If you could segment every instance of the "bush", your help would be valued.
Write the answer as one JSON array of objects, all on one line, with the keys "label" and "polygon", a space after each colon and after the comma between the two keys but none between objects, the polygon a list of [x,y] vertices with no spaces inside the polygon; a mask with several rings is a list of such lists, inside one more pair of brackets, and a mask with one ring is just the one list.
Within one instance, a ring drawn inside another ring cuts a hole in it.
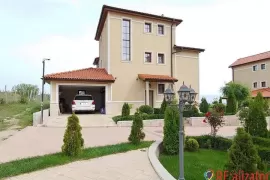
[{"label": "bush", "polygon": [[225,105],[221,103],[218,103],[213,105],[213,109],[217,112],[222,113],[220,112],[225,112],[226,106]]},{"label": "bush", "polygon": [[249,134],[242,128],[238,128],[237,130],[237,134],[234,139],[233,143],[228,152],[229,158],[229,159],[225,166],[225,169],[232,173],[237,173],[241,170],[242,170],[246,173],[255,173],[257,170],[257,163],[261,161],[256,148],[253,143],[250,134]]},{"label": "bush", "polygon": [[201,100],[200,106],[199,107],[200,111],[204,113],[208,112],[209,108],[209,105],[206,99],[206,98],[203,97]]},{"label": "bush", "polygon": [[270,147],[270,139],[269,138],[265,138],[253,136],[252,139],[254,144],[255,144],[261,147]]},{"label": "bush", "polygon": [[185,109],[187,110],[184,110],[183,115],[183,117],[200,117],[201,115],[195,105],[185,105]]},{"label": "bush", "polygon": [[267,162],[270,164],[270,148],[268,147],[257,147],[258,153],[262,161],[266,161]]},{"label": "bush", "polygon": [[4,99],[5,98],[0,98],[0,104],[5,104],[6,103]]},{"label": "bush", "polygon": [[211,141],[209,138],[206,142],[206,144],[205,144],[207,149],[211,149],[212,148]]},{"label": "bush", "polygon": [[189,151],[193,152],[198,150],[199,148],[199,144],[196,139],[192,138],[188,138],[190,139],[186,140],[185,148]]},{"label": "bush", "polygon": [[166,109],[165,113],[165,117],[163,130],[164,134],[163,141],[163,145],[165,153],[170,154],[177,154],[179,149],[179,132],[178,134],[179,128],[178,124],[179,120],[179,112],[177,107],[172,106],[168,106]]},{"label": "bush", "polygon": [[237,101],[235,95],[232,93],[230,93],[227,99],[227,101],[226,112],[229,113],[236,114],[237,110]]},{"label": "bush", "polygon": [[23,96],[20,96],[20,98],[19,103],[24,104],[26,104],[28,101],[27,97]]},{"label": "bush", "polygon": [[140,141],[144,139],[145,137],[145,135],[143,131],[142,133],[143,125],[142,118],[140,113],[138,112],[136,112],[134,116],[134,118],[133,123],[131,128],[131,132],[128,138],[128,139],[131,143],[136,145],[140,143]]},{"label": "bush", "polygon": [[166,106],[167,108],[167,103],[164,97],[163,99],[160,110],[161,114],[165,114]]},{"label": "bush", "polygon": [[124,103],[122,107],[122,116],[124,117],[125,116],[129,116],[130,114],[130,108],[128,104],[129,103]]},{"label": "bush", "polygon": [[161,113],[161,109],[159,108],[154,108],[154,114],[163,114],[165,113]]},{"label": "bush", "polygon": [[153,114],[154,112],[153,108],[151,106],[147,105],[143,105],[139,107],[139,112],[149,114]]},{"label": "bush", "polygon": [[80,153],[82,148],[84,145],[84,139],[82,138],[81,129],[82,129],[80,125],[79,124],[79,118],[74,114],[72,114],[72,115],[68,117],[68,121],[67,128],[65,132],[63,141],[64,143],[62,147],[62,151],[65,155],[70,156],[76,156]]}]

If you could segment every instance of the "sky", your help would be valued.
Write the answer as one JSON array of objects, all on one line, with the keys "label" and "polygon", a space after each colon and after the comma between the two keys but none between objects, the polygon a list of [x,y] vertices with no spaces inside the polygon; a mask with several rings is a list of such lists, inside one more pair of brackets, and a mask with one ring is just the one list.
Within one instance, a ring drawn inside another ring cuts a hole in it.
[{"label": "sky", "polygon": [[[24,83],[35,84],[41,87],[42,63],[42,58],[49,58],[52,60],[46,62],[45,74],[88,67],[92,67],[93,59],[98,56],[98,42],[94,40],[95,33],[102,7],[103,4],[139,11],[183,19],[183,21],[176,29],[176,44],[178,45],[202,48],[206,51],[200,54],[200,94],[203,96],[217,96],[220,92],[220,87],[231,80],[232,73],[228,66],[239,58],[263,52],[270,50],[270,34],[269,14],[270,0],[166,0],[98,0],[100,1],[89,0],[0,0],[0,60],[1,64],[0,79],[0,90],[3,90],[6,84],[7,89],[11,89],[13,85]],[[49,87],[47,84],[45,89],[49,92]]]}]

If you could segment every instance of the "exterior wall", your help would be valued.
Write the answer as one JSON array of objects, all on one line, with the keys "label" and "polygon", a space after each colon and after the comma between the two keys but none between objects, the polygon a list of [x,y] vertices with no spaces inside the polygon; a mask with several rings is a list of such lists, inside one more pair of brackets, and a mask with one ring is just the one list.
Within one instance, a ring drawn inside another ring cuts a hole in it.
[{"label": "exterior wall", "polygon": [[[112,73],[116,80],[112,85],[112,101],[132,102],[141,101],[144,105],[145,97],[145,84],[142,80],[138,79],[138,74],[142,74],[171,75],[171,61],[170,57],[171,51],[171,35],[170,37],[171,29],[171,24],[169,23],[160,22],[150,19],[142,19],[138,17],[127,15],[123,15],[115,13],[110,13],[109,19],[110,25],[110,33],[109,37],[110,41],[110,51],[109,49],[111,75]],[[131,19],[131,61],[128,62],[122,61],[122,18]],[[150,90],[154,89],[154,106],[159,107],[164,96],[157,95],[156,84],[151,82]],[[152,64],[144,64],[144,51],[152,52]],[[165,64],[161,65],[157,64],[157,53],[165,53]],[[161,36],[157,34],[157,23],[163,24],[165,28],[165,35]],[[148,22],[152,23],[152,33],[144,33],[144,22]],[[175,33],[175,25],[173,28],[173,36]],[[174,43],[174,36],[173,38],[173,45]]]},{"label": "exterior wall", "polygon": [[174,73],[175,71],[174,75],[178,80],[179,81],[175,83],[174,90],[176,92],[178,91],[183,82],[189,87],[191,84],[191,86],[198,94],[196,98],[196,101],[199,102],[199,95],[200,91],[199,86],[199,53],[194,51],[183,51],[175,54],[176,59],[175,60]]},{"label": "exterior wall", "polygon": [[99,66],[97,67],[102,68],[106,68],[107,72],[108,70],[108,23],[109,23],[107,19],[104,25],[104,27],[102,31],[100,40],[99,41]]},{"label": "exterior wall", "polygon": [[[258,89],[262,88],[261,86],[261,82],[264,81],[266,81],[266,87],[270,87],[270,58],[269,60],[261,61],[253,63],[237,66],[232,69],[234,76],[234,81],[240,83],[244,84],[250,88],[252,90],[254,90],[253,86],[253,82],[258,82]],[[265,70],[261,70],[260,67],[261,64],[266,64],[266,68]],[[253,71],[252,67],[255,65],[258,65],[258,71]]]}]

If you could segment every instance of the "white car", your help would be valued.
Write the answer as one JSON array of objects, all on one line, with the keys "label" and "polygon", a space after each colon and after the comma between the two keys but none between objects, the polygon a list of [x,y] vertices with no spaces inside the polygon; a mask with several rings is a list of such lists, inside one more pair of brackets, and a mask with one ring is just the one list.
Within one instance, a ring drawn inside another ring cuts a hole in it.
[{"label": "white car", "polygon": [[72,100],[72,112],[85,111],[94,112],[95,110],[95,101],[94,101],[92,96],[90,95],[77,95],[74,98],[73,102]]}]

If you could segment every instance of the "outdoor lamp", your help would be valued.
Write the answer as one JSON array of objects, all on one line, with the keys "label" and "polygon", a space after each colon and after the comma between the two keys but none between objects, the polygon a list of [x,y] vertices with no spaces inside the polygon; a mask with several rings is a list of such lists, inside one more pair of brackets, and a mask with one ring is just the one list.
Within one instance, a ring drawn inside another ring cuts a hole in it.
[{"label": "outdoor lamp", "polygon": [[191,84],[189,90],[190,88],[190,100],[189,102],[191,105],[194,101],[195,103],[196,95],[199,94],[195,92],[194,89],[191,88]]},{"label": "outdoor lamp", "polygon": [[174,93],[172,90],[173,89],[168,88],[164,91],[164,95],[165,101],[169,103],[170,104],[171,103],[173,99]]},{"label": "outdoor lamp", "polygon": [[178,91],[179,99],[180,101],[185,102],[190,102],[190,97],[191,93],[190,95],[190,90],[184,83],[183,81],[183,84]]}]

